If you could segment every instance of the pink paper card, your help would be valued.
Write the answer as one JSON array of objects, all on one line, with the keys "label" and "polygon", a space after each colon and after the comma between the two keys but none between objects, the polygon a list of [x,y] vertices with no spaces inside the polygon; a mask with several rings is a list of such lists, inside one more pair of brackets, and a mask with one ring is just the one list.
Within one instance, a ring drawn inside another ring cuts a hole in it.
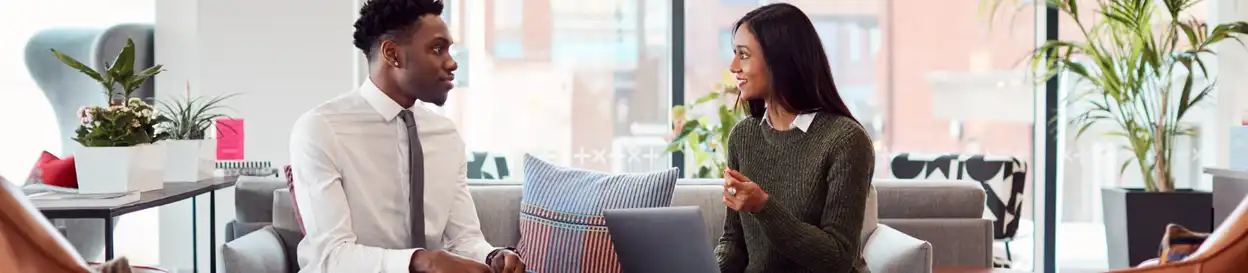
[{"label": "pink paper card", "polygon": [[240,118],[232,119],[220,119],[216,120],[217,142],[217,160],[244,160],[244,120]]}]

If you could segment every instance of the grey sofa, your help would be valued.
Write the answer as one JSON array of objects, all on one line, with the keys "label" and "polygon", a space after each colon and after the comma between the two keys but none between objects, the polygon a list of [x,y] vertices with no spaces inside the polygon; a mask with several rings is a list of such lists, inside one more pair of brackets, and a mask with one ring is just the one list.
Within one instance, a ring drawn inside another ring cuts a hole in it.
[{"label": "grey sofa", "polygon": [[[973,182],[879,180],[874,182],[878,192],[878,212],[880,224],[864,248],[864,254],[872,273],[914,273],[931,272],[933,266],[967,266],[986,267],[991,266],[992,220],[982,218],[985,195],[983,189]],[[239,180],[236,189],[236,220],[227,224],[227,243],[222,249],[223,265],[227,273],[296,273],[295,248],[302,236],[295,218],[289,194],[283,180],[274,178],[247,178]],[[500,246],[514,246],[519,240],[519,206],[522,190],[520,182],[481,182],[469,184],[487,242]],[[721,234],[725,210],[721,202],[722,188],[717,184],[691,180],[677,186],[672,206],[700,206],[710,235],[715,239]]]}]

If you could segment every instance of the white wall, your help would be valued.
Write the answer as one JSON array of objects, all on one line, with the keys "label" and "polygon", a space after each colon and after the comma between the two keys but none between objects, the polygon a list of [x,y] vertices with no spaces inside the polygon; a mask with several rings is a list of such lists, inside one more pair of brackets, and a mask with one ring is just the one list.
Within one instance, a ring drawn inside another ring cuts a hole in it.
[{"label": "white wall", "polygon": [[[1248,78],[1242,77],[1243,72],[1248,71],[1248,49],[1233,41],[1227,41],[1218,47],[1219,57],[1216,65],[1219,71],[1229,71],[1219,78],[1218,93],[1218,126],[1214,132],[1219,149],[1215,152],[1218,160],[1216,166],[1223,167],[1228,167],[1229,155],[1229,127],[1240,125],[1248,108],[1248,95],[1243,94],[1248,88]],[[1210,24],[1248,20],[1248,4],[1241,1],[1223,0],[1215,2],[1217,7],[1211,14]]]},{"label": "white wall", "polygon": [[[351,91],[355,86],[358,51],[353,47],[351,37],[355,15],[358,11],[356,0],[269,0],[259,1],[237,0],[157,0],[156,41],[156,61],[169,69],[157,83],[157,95],[162,98],[183,95],[187,81],[191,84],[192,95],[210,96],[233,93],[242,93],[227,102],[245,122],[245,159],[271,161],[277,167],[288,163],[288,139],[292,124],[303,112],[339,94]],[[190,241],[184,237],[190,235],[190,201],[170,205],[161,209],[161,249],[162,265],[181,270],[190,270]],[[234,217],[233,189],[217,191],[217,226],[212,229],[217,232],[218,244],[224,243],[224,225]],[[199,226],[201,233],[199,259],[201,270],[207,269],[207,233],[207,194],[199,198]]]}]

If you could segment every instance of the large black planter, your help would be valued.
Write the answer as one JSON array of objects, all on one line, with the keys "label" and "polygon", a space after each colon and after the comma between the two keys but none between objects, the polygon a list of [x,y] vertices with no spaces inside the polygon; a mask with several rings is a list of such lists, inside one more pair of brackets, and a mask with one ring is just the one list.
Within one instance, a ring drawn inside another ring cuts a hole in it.
[{"label": "large black planter", "polygon": [[1158,257],[1158,250],[1167,225],[1171,223],[1178,224],[1197,232],[1212,232],[1212,194],[1208,192],[1181,190],[1170,192],[1149,192],[1136,188],[1104,188],[1102,192],[1103,209],[1106,234],[1109,265],[1111,269],[1131,268],[1146,260]]}]

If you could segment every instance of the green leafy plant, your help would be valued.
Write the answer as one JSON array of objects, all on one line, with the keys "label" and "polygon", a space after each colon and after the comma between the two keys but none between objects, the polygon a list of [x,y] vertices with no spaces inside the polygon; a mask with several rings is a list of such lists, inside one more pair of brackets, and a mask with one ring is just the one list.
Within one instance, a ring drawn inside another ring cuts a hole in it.
[{"label": "green leafy plant", "polygon": [[100,83],[104,89],[107,106],[89,106],[80,108],[78,113],[81,123],[72,139],[87,147],[124,147],[152,143],[166,138],[167,134],[157,133],[156,125],[165,122],[165,118],[159,114],[151,105],[137,98],[132,97],[133,92],[142,86],[147,80],[163,71],[161,64],[136,73],[134,64],[135,58],[133,39],[128,39],[126,45],[111,64],[105,63],[106,69],[97,71],[67,55],[54,49],[50,50],[56,58],[68,66],[77,70]]},{"label": "green leafy plant", "polygon": [[[189,86],[185,100],[162,101],[160,104],[163,110],[162,112],[167,121],[161,125],[165,132],[169,133],[169,139],[178,140],[201,140],[205,138],[217,119],[229,117],[217,111],[227,108],[222,102],[237,95],[233,94],[214,97],[189,97]],[[226,124],[225,129],[235,130]]]},{"label": "green leafy plant", "polygon": [[[674,106],[671,111],[672,117],[676,124],[675,136],[670,142],[667,148],[668,152],[681,151],[692,155],[694,162],[687,166],[694,166],[698,172],[692,174],[696,178],[722,178],[722,171],[727,168],[726,149],[729,135],[732,129],[738,122],[746,117],[745,112],[734,108],[734,101],[739,94],[734,80],[729,83],[722,83],[717,86],[715,91],[696,99],[692,104]],[[689,109],[709,106],[718,106],[714,116],[689,116]]]},{"label": "green leafy plant", "polygon": [[[1046,41],[1029,54],[1032,68],[1046,80],[1064,72],[1092,86],[1085,90],[1073,90],[1066,103],[1088,109],[1072,117],[1069,125],[1078,129],[1076,137],[1082,136],[1092,125],[1105,123],[1116,125],[1115,130],[1104,134],[1126,140],[1127,144],[1121,148],[1132,153],[1134,158],[1124,161],[1119,170],[1123,174],[1133,162],[1141,173],[1147,191],[1174,191],[1171,163],[1176,138],[1196,134],[1195,128],[1183,121],[1192,108],[1210,97],[1213,84],[1202,87],[1193,86],[1198,72],[1208,78],[1204,57],[1214,56],[1213,46],[1227,40],[1234,40],[1243,44],[1238,36],[1248,32],[1248,23],[1240,21],[1218,25],[1210,29],[1204,23],[1194,19],[1183,20],[1183,16],[1192,17],[1185,11],[1201,0],[1097,0],[1094,7],[1079,7],[1080,0],[1048,0],[1047,5],[1070,17],[1081,34],[1080,39]],[[990,0],[993,13],[1007,0]],[[1096,18],[1090,22],[1080,15],[1090,15]]]},{"label": "green leafy plant", "polygon": [[[68,66],[77,70],[98,82],[104,87],[104,93],[109,106],[122,105],[125,99],[132,97],[132,93],[143,85],[150,78],[155,76],[163,71],[162,65],[156,65],[135,74],[134,60],[135,61],[134,44],[132,39],[127,39],[126,45],[111,64],[104,64],[107,68],[101,71],[97,71],[71,57],[60,52],[55,49],[50,49],[56,58]],[[119,85],[120,90],[116,90]]]},{"label": "green leafy plant", "polygon": [[156,131],[156,125],[167,121],[164,117],[159,115],[153,107],[137,98],[131,98],[122,104],[104,107],[98,106],[88,106],[80,108],[78,115],[82,123],[76,131],[76,136],[71,138],[85,147],[127,147],[142,144],[153,143],[167,138],[168,134]]}]

